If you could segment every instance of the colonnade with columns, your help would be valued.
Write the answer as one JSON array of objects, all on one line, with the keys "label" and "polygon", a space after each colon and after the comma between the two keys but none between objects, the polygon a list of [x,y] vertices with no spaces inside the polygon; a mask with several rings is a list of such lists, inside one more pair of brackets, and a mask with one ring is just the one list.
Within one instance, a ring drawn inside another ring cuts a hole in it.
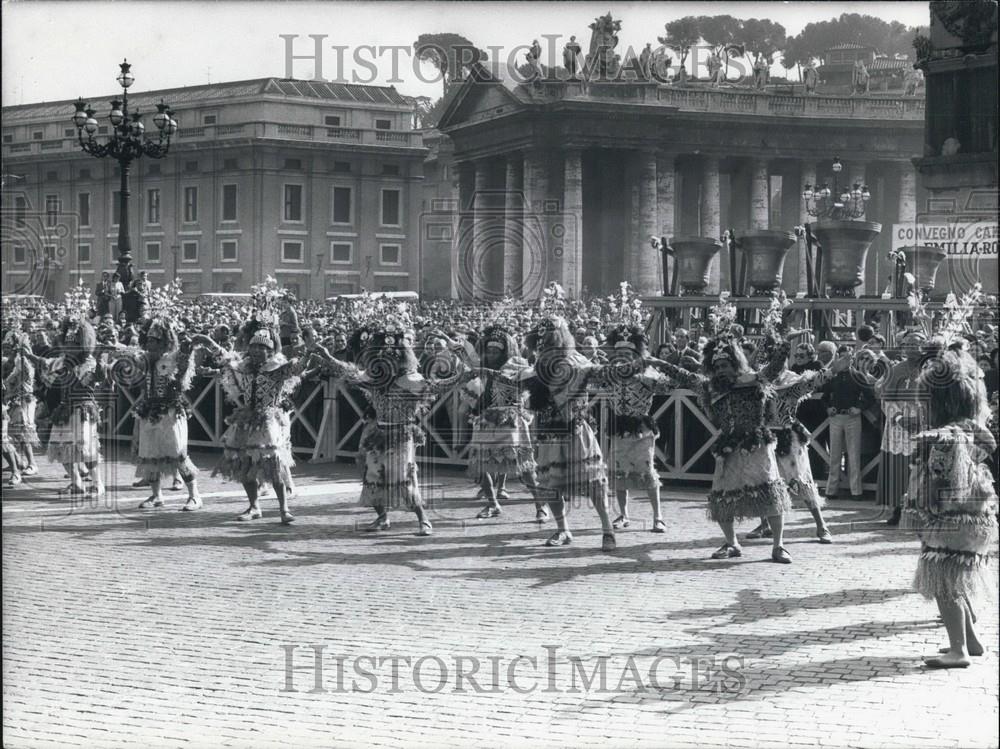
[{"label": "colonnade with columns", "polygon": [[[659,294],[662,290],[662,260],[648,238],[693,235],[720,238],[725,230],[790,229],[817,220],[808,214],[802,195],[806,185],[832,184],[832,155],[796,158],[685,153],[659,148],[618,149],[569,145],[560,148],[522,150],[458,163],[460,217],[454,250],[455,285],[461,298],[495,298],[507,293],[534,299],[548,282],[557,281],[573,296],[586,286],[594,293],[605,293],[627,279],[640,294]],[[918,196],[915,170],[910,162],[899,159],[846,160],[838,179],[841,190],[855,183],[869,185],[873,195],[866,218],[884,224],[875,252],[888,247],[890,224],[915,222]],[[786,266],[784,286],[791,293],[806,288],[802,248],[792,248]],[[729,288],[728,259],[723,251],[713,266],[709,294]],[[870,252],[868,285],[883,283],[882,274]],[[598,192],[587,180],[604,180],[623,173],[623,177]],[[860,293],[877,294],[882,288],[861,288]],[[586,280],[602,282],[604,288],[593,288]],[[585,238],[584,226],[597,233]]]}]

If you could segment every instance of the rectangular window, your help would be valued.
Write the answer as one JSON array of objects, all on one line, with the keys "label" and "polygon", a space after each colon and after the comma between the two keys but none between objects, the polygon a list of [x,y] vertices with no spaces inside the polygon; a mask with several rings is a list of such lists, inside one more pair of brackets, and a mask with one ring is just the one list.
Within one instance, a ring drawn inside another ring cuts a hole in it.
[{"label": "rectangular window", "polygon": [[15,225],[17,228],[21,228],[25,227],[26,223],[25,221],[27,206],[26,198],[22,196],[15,196]]},{"label": "rectangular window", "polygon": [[159,225],[161,220],[160,215],[160,190],[157,188],[147,189],[147,223],[153,225]]},{"label": "rectangular window", "polygon": [[352,171],[350,162],[340,161],[334,161],[333,164],[332,171],[336,173],[349,173]]},{"label": "rectangular window", "polygon": [[233,184],[223,185],[222,206],[222,221],[237,221],[237,185]]},{"label": "rectangular window", "polygon": [[299,241],[283,241],[281,247],[281,258],[282,262],[299,263],[303,262],[303,243]]},{"label": "rectangular window", "polygon": [[13,135],[11,134],[3,134],[3,143],[8,144],[13,142]]},{"label": "rectangular window", "polygon": [[192,173],[198,171],[198,161],[195,160],[191,161],[185,161],[185,172]]},{"label": "rectangular window", "polygon": [[283,217],[284,221],[299,222],[303,221],[302,206],[302,185],[284,185],[284,202]]},{"label": "rectangular window", "polygon": [[198,262],[198,241],[186,241],[182,243],[182,262]]},{"label": "rectangular window", "polygon": [[64,137],[71,138],[75,137],[76,133],[75,129],[70,128],[66,128],[65,130],[64,128]]},{"label": "rectangular window", "polygon": [[59,180],[59,171],[50,171],[46,173],[46,181],[52,182]]},{"label": "rectangular window", "polygon": [[50,194],[45,196],[46,227],[55,227],[58,222],[58,215],[61,209],[59,195]]},{"label": "rectangular window", "polygon": [[401,265],[401,248],[399,244],[380,244],[380,263],[383,265]]},{"label": "rectangular window", "polygon": [[331,242],[331,263],[338,264],[350,264],[352,261],[352,244],[348,242]]},{"label": "rectangular window", "polygon": [[238,170],[238,160],[234,158],[225,158],[223,164],[223,168],[226,170]]},{"label": "rectangular window", "polygon": [[284,161],[284,168],[291,170],[302,170],[302,163],[300,159],[294,158],[286,158]]},{"label": "rectangular window", "polygon": [[161,259],[161,246],[160,242],[148,242],[145,244],[146,260],[149,263],[160,263]]},{"label": "rectangular window", "polygon": [[382,174],[386,176],[398,176],[400,173],[400,169],[398,164],[383,164],[382,169]]},{"label": "rectangular window", "polygon": [[22,244],[15,244],[13,248],[13,260],[14,264],[21,265],[25,264],[27,260],[27,255],[25,246]]},{"label": "rectangular window", "polygon": [[203,125],[212,125],[216,124],[217,119],[217,115],[211,115],[205,114],[203,120]]},{"label": "rectangular window", "polygon": [[147,168],[147,175],[152,176],[157,176],[161,174],[160,163],[150,163]]},{"label": "rectangular window", "polygon": [[196,223],[198,220],[198,188],[193,186],[184,188],[184,222],[189,223]]},{"label": "rectangular window", "polygon": [[121,211],[121,192],[116,190],[112,192],[112,204],[111,208],[112,222],[111,220],[112,225],[117,225],[120,223]]},{"label": "rectangular window", "polygon": [[80,193],[78,196],[78,219],[81,227],[88,227],[91,225],[90,214],[90,193]]},{"label": "rectangular window", "polygon": [[351,224],[352,195],[352,188],[348,187],[334,187],[333,192],[333,219],[332,223],[339,224]]},{"label": "rectangular window", "polygon": [[43,138],[43,131],[34,131],[32,135],[33,139],[36,140],[42,140]]},{"label": "rectangular window", "polygon": [[238,262],[238,245],[237,240],[233,239],[234,240],[223,240],[221,243],[221,262]]},{"label": "rectangular window", "polygon": [[375,128],[381,130],[391,130],[391,120],[385,119],[375,119]]},{"label": "rectangular window", "polygon": [[396,189],[383,189],[381,192],[381,218],[380,223],[384,226],[400,226],[400,191]]},{"label": "rectangular window", "polygon": [[91,179],[91,169],[81,169],[79,173],[79,178],[82,180],[87,180]]},{"label": "rectangular window", "polygon": [[88,243],[78,244],[78,262],[82,264],[89,264],[91,261],[91,245]]},{"label": "rectangular window", "polygon": [[341,123],[341,119],[339,115],[326,115],[324,121],[326,126],[331,127],[340,127]]}]

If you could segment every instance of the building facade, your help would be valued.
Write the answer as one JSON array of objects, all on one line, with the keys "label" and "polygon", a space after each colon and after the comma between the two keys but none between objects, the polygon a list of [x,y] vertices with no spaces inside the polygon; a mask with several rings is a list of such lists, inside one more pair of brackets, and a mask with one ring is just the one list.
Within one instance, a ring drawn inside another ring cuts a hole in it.
[{"label": "building facade", "polygon": [[[269,274],[303,298],[315,299],[362,290],[417,290],[421,273],[418,233],[425,149],[413,122],[413,105],[392,87],[331,84],[270,78],[149,92],[130,97],[130,106],[148,114],[162,97],[173,107],[180,128],[163,160],[143,158],[132,164],[129,207],[130,233],[135,271],[146,271],[155,285],[179,277],[186,294],[245,291]],[[117,161],[93,158],[81,151],[72,122],[73,104],[69,101],[3,108],[3,290],[8,293],[35,293],[57,298],[79,279],[91,287],[116,267],[119,212]],[[96,137],[106,139],[106,121]]]},{"label": "building facade", "polygon": [[[914,160],[928,197],[917,219],[925,226],[967,228],[964,244],[946,243],[944,248],[949,254],[937,277],[936,291],[964,290],[979,281],[987,292],[998,292],[998,214],[1000,199],[998,188],[998,22],[996,3],[931,2],[930,45],[920,62],[927,79],[926,145],[922,157]],[[961,247],[961,254],[952,254]]]},{"label": "building facade", "polygon": [[[451,258],[452,283],[460,296],[494,296],[512,289],[535,295],[547,281],[558,281],[570,292],[608,293],[627,279],[644,294],[662,291],[661,261],[648,237],[704,236],[719,239],[725,230],[790,229],[811,221],[802,195],[806,185],[833,184],[832,161],[838,157],[843,164],[839,185],[867,184],[872,194],[866,217],[885,227],[869,251],[860,295],[880,295],[892,271],[888,258],[890,224],[914,222],[920,196],[912,159],[923,151],[924,98],[897,94],[861,96],[789,95],[771,91],[634,81],[589,82],[545,79],[519,84],[483,72],[458,87],[440,119],[439,128],[452,139],[460,211]],[[805,290],[804,242],[800,242],[786,260],[783,285],[790,294]],[[712,266],[709,294],[730,288],[730,265],[725,249]]]}]

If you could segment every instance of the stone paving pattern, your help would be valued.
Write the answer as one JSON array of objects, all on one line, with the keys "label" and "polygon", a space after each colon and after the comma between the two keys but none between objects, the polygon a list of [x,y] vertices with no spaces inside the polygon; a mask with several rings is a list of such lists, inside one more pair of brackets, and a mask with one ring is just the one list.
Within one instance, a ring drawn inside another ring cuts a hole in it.
[{"label": "stone paving pattern", "polygon": [[[789,522],[790,566],[769,564],[769,541],[746,541],[743,559],[714,562],[707,557],[720,544],[719,530],[706,520],[703,488],[664,488],[667,534],[652,535],[646,498],[633,499],[633,526],[619,534],[619,551],[602,555],[596,514],[584,504],[572,509],[575,544],[555,550],[542,545],[552,527],[533,524],[533,506],[518,492],[499,520],[476,521],[475,487],[453,472],[424,472],[421,479],[434,504],[435,536],[418,539],[412,514],[394,513],[392,530],[374,536],[358,530],[372,515],[359,506],[355,467],[345,463],[297,468],[296,525],[280,526],[273,496],[264,499],[265,518],[247,525],[233,520],[246,504],[237,487],[203,476],[204,511],[181,514],[183,492],[167,492],[168,509],[146,512],[133,509],[147,494],[129,487],[133,475],[126,463],[110,463],[110,498],[76,503],[53,495],[65,481],[50,465],[23,487],[3,492],[3,728],[6,747],[251,747],[649,746],[988,747],[998,745],[998,621],[993,607],[981,612],[980,627],[988,652],[963,671],[927,671],[921,660],[947,641],[934,605],[910,591],[918,544],[910,533],[886,528],[869,502],[836,501],[828,512],[836,545],[816,544],[810,516],[800,509]],[[317,678],[313,645],[321,648],[322,674]],[[196,462],[208,469],[214,457],[204,454]]]}]

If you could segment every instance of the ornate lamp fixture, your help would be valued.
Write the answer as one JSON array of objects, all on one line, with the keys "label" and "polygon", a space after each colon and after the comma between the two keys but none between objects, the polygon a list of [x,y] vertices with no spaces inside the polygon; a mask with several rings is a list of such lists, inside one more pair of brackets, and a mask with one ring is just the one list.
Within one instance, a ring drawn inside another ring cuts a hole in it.
[{"label": "ornate lamp fixture", "polygon": [[839,176],[843,168],[839,158],[835,157],[832,165],[833,175],[833,184],[832,189],[826,182],[821,186],[806,185],[802,195],[806,210],[810,215],[820,219],[837,220],[856,220],[864,217],[871,194],[867,186],[855,183],[848,188],[846,186],[842,189],[839,184]]}]

